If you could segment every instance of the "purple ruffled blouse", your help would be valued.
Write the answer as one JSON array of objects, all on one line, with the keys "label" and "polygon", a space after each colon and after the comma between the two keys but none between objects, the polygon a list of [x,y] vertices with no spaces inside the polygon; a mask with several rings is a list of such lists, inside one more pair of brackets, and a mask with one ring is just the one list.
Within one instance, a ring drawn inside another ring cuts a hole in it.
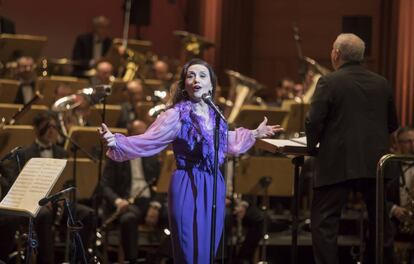
[{"label": "purple ruffled blouse", "polygon": [[[205,120],[200,116],[196,115],[192,108],[192,101],[183,101],[161,114],[147,130],[144,134],[133,136],[125,136],[121,134],[115,134],[116,146],[108,148],[107,156],[116,161],[122,161],[134,159],[138,157],[152,156],[160,152],[172,143],[177,162],[177,168],[184,167],[189,163],[196,163],[198,159],[202,156],[206,168],[211,167],[214,156],[214,133],[213,129],[207,129],[213,125],[207,126]],[[219,163],[224,163],[224,157],[226,153],[235,155],[243,153],[253,146],[255,142],[255,138],[251,130],[243,128],[238,128],[234,131],[228,131],[225,123],[221,121],[220,128],[220,140]],[[215,120],[215,113],[210,109],[210,122]]]}]

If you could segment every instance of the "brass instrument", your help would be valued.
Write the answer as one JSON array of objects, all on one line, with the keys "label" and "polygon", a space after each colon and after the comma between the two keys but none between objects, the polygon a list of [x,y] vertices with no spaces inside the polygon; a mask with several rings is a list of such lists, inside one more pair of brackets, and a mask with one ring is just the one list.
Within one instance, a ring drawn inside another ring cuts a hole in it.
[{"label": "brass instrument", "polygon": [[[316,88],[316,85],[320,77],[325,75],[331,72],[330,70],[321,65],[313,59],[312,59],[308,57],[304,57],[304,60],[315,69],[316,73],[312,76],[306,76],[305,79],[305,92],[302,99],[303,103],[310,103],[310,100]],[[307,79],[312,78],[309,80]]]},{"label": "brass instrument", "polygon": [[254,94],[261,89],[265,87],[253,79],[249,77],[243,75],[238,72],[230,70],[226,70],[227,75],[229,76],[230,82],[230,88],[227,101],[226,99],[226,106],[230,106],[224,109],[224,113],[228,119],[228,123],[231,124],[235,121],[240,111],[241,107],[245,104],[258,104],[264,107],[266,107],[263,101],[260,97],[255,97]]},{"label": "brass instrument", "polygon": [[191,33],[185,31],[181,31],[177,30],[178,31],[174,31],[174,35],[180,37],[182,42],[183,48],[187,56],[186,60],[191,59],[189,58],[201,57],[203,51],[211,47],[214,47],[214,43],[199,35]]}]

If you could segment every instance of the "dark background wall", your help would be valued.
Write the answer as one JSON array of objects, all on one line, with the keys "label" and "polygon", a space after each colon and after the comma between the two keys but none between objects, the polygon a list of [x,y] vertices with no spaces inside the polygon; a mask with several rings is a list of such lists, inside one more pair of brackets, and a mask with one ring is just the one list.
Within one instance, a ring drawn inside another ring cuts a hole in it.
[{"label": "dark background wall", "polygon": [[[343,17],[362,16],[371,18],[371,54],[367,59],[370,69],[378,70],[380,0],[350,0],[346,1],[338,0],[236,0],[215,0],[213,5],[221,5],[220,12],[216,14],[203,8],[213,2],[204,0],[158,0],[152,2],[150,25],[141,29],[141,37],[153,41],[154,51],[163,56],[178,58],[180,53],[180,42],[172,33],[173,29],[188,30],[201,34],[206,33],[202,29],[209,28],[202,23],[210,23],[216,16],[223,15],[215,20],[220,29],[213,31],[220,35],[216,37],[218,47],[222,49],[214,60],[217,69],[221,70],[230,68],[251,76],[270,87],[274,86],[277,80],[285,76],[290,76],[299,81],[299,66],[292,28],[293,23],[297,24],[301,38],[303,54],[316,60],[330,68],[329,56],[332,43],[337,35],[343,30]],[[35,1],[13,0],[4,0],[0,10],[1,14],[15,20],[18,33],[44,35],[48,37],[48,43],[44,51],[44,56],[59,57],[70,56],[75,37],[78,33],[90,30],[91,17],[98,15],[106,15],[111,21],[111,36],[121,37],[123,24],[123,0],[104,1],[96,0],[83,1],[79,0],[67,1],[43,0]],[[130,36],[135,37],[137,32],[132,26]],[[226,83],[225,76],[219,73],[222,82]]]},{"label": "dark background wall", "polygon": [[[67,1],[45,0],[34,1],[20,0],[1,0],[2,4],[0,7],[0,14],[9,18],[15,21],[17,33],[22,34],[43,35],[48,37],[47,45],[44,50],[44,55],[52,58],[65,57],[70,56],[76,35],[91,30],[91,18],[98,15],[106,15],[111,21],[111,35],[115,37],[122,37],[123,21],[123,7],[124,1],[120,0],[111,0],[107,1],[99,0],[75,0]],[[173,30],[184,29],[186,1],[157,0],[159,1],[152,1],[151,16],[151,25],[142,29],[142,38],[150,40],[153,42],[154,51],[162,55],[178,57],[179,41],[172,33]],[[131,27],[130,35],[134,38],[136,32],[135,28]]]},{"label": "dark background wall", "polygon": [[299,69],[298,57],[294,39],[292,26],[295,22],[299,29],[303,54],[318,61],[323,65],[330,68],[330,53],[333,42],[338,34],[342,32],[343,16],[367,16],[372,17],[371,55],[367,59],[368,64],[373,70],[377,69],[379,43],[379,0],[368,0],[364,1],[354,0],[343,1],[339,0],[314,0],[310,1],[292,0],[254,0],[252,44],[251,57],[251,75],[268,85],[274,85],[278,79],[288,75],[299,81],[298,69]]}]

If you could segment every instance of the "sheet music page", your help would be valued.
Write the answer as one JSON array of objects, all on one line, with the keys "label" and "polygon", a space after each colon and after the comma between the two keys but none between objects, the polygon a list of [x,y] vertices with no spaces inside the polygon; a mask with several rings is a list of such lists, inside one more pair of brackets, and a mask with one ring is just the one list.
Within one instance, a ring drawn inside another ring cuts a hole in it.
[{"label": "sheet music page", "polygon": [[303,147],[305,146],[301,143],[298,143],[291,140],[285,139],[262,139],[262,140],[278,147],[293,146]]},{"label": "sheet music page", "polygon": [[294,138],[290,139],[290,140],[296,143],[299,143],[305,146],[307,145],[307,140],[306,136],[302,137]]},{"label": "sheet music page", "polygon": [[31,158],[26,164],[8,193],[0,203],[0,209],[3,208],[11,210],[24,211],[28,211],[32,216],[36,216],[40,208],[38,202],[40,199],[48,195],[66,165],[66,159],[38,158]]}]

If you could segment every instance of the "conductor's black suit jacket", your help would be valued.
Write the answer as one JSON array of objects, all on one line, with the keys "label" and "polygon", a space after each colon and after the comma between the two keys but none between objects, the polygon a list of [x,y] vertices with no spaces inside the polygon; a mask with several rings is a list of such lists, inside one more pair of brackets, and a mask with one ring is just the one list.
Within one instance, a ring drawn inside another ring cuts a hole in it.
[{"label": "conductor's black suit jacket", "polygon": [[[342,182],[353,179],[370,178],[376,178],[376,165],[380,158],[389,151],[389,134],[398,129],[398,124],[392,92],[385,78],[366,69],[357,62],[350,62],[343,65],[336,71],[320,78],[311,102],[310,109],[306,121],[306,132],[309,151],[317,155],[316,166],[317,171],[314,181],[314,188]],[[315,149],[319,142],[319,150]]]}]

